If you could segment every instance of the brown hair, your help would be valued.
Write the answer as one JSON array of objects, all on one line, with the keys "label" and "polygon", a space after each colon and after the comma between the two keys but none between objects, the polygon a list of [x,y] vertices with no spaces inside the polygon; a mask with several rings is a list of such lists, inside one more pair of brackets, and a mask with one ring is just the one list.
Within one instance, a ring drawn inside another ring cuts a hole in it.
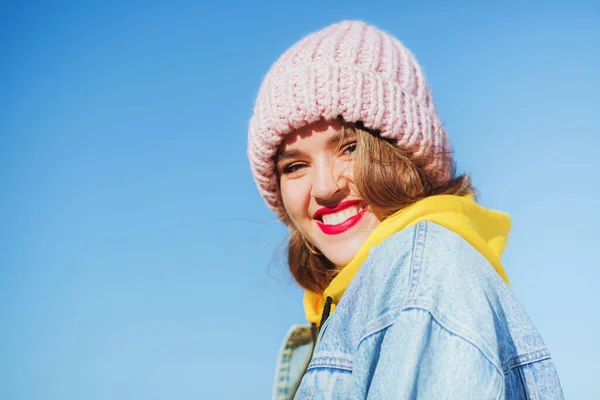
[{"label": "brown hair", "polygon": [[[405,151],[390,141],[381,138],[378,132],[367,130],[359,123],[354,125],[344,124],[343,132],[344,136],[349,129],[357,133],[357,143],[354,155],[354,177],[357,188],[362,198],[376,216],[381,221],[401,209],[429,196],[448,194],[455,195],[477,194],[467,173],[456,177],[453,163],[452,179],[442,184],[437,183],[421,166],[425,164],[425,160]],[[288,262],[291,274],[302,288],[321,293],[340,270],[311,245],[284,215],[283,220],[288,225],[290,232],[288,244]],[[451,154],[436,154],[435,157],[451,158]]]}]

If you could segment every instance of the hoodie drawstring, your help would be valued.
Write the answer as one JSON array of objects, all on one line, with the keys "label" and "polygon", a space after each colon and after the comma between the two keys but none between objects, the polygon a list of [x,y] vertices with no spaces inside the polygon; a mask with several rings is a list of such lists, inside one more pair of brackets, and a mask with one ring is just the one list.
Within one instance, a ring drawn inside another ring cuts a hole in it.
[{"label": "hoodie drawstring", "polygon": [[333,300],[329,295],[326,299],[322,313],[321,320],[319,326],[314,323],[311,324],[311,333],[313,344],[316,344],[317,339],[319,334],[322,327],[329,317],[331,312],[331,307]]},{"label": "hoodie drawstring", "polygon": [[332,302],[333,301],[332,297],[328,296],[326,299],[322,314],[321,320],[320,323],[320,327],[322,327],[330,315]]}]

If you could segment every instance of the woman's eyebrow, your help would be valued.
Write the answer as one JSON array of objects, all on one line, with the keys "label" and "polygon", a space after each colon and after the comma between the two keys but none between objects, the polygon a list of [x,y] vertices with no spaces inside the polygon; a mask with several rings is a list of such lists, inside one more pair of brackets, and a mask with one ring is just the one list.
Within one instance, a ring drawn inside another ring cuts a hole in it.
[{"label": "woman's eyebrow", "polygon": [[282,160],[290,158],[295,158],[297,157],[302,153],[298,150],[292,149],[294,150],[289,150],[278,152],[275,157],[275,161],[276,163]]},{"label": "woman's eyebrow", "polygon": [[[333,148],[339,146],[340,142],[344,140],[352,139],[356,137],[356,132],[350,131],[344,132],[340,131],[330,137],[327,141],[327,146]],[[282,160],[298,157],[303,154],[301,150],[293,149],[292,150],[288,150],[277,152],[274,158],[276,163]]]},{"label": "woman's eyebrow", "polygon": [[327,142],[328,146],[335,147],[339,146],[340,142],[343,140],[353,139],[357,136],[355,131],[351,131],[340,131],[329,138]]}]

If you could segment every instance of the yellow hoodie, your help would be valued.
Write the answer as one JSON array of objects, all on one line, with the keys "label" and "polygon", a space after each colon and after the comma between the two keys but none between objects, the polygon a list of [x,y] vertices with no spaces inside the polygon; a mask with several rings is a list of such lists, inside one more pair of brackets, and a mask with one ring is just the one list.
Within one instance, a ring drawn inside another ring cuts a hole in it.
[{"label": "yellow hoodie", "polygon": [[368,237],[349,264],[343,268],[326,289],[321,293],[306,291],[304,297],[304,307],[307,320],[312,323],[319,324],[326,297],[332,297],[333,301],[331,307],[332,312],[355,275],[367,257],[371,248],[376,246],[395,233],[405,228],[424,220],[435,222],[458,234],[480,252],[492,265],[500,276],[509,284],[508,278],[500,260],[501,255],[508,241],[508,234],[511,225],[510,216],[504,213],[487,209],[477,204],[470,195],[464,197],[449,195],[441,195],[426,198],[397,212],[384,220],[378,226]]}]

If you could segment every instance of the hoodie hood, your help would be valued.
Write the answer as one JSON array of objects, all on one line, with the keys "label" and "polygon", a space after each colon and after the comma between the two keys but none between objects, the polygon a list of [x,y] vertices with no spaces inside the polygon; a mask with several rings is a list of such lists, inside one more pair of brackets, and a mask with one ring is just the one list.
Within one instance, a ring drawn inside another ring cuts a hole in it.
[{"label": "hoodie hood", "polygon": [[340,271],[323,293],[318,293],[306,291],[304,297],[304,307],[307,320],[319,326],[326,299],[330,297],[327,307],[329,313],[329,303],[332,312],[348,286],[361,266],[368,256],[371,248],[378,245],[393,234],[401,230],[424,220],[436,223],[458,234],[482,254],[491,264],[504,281],[509,284],[507,275],[501,263],[500,259],[508,241],[508,235],[511,225],[510,215],[501,212],[485,208],[477,204],[471,195],[464,196],[442,195],[425,198],[410,206],[404,208],[387,218],[370,234],[349,264]]}]

